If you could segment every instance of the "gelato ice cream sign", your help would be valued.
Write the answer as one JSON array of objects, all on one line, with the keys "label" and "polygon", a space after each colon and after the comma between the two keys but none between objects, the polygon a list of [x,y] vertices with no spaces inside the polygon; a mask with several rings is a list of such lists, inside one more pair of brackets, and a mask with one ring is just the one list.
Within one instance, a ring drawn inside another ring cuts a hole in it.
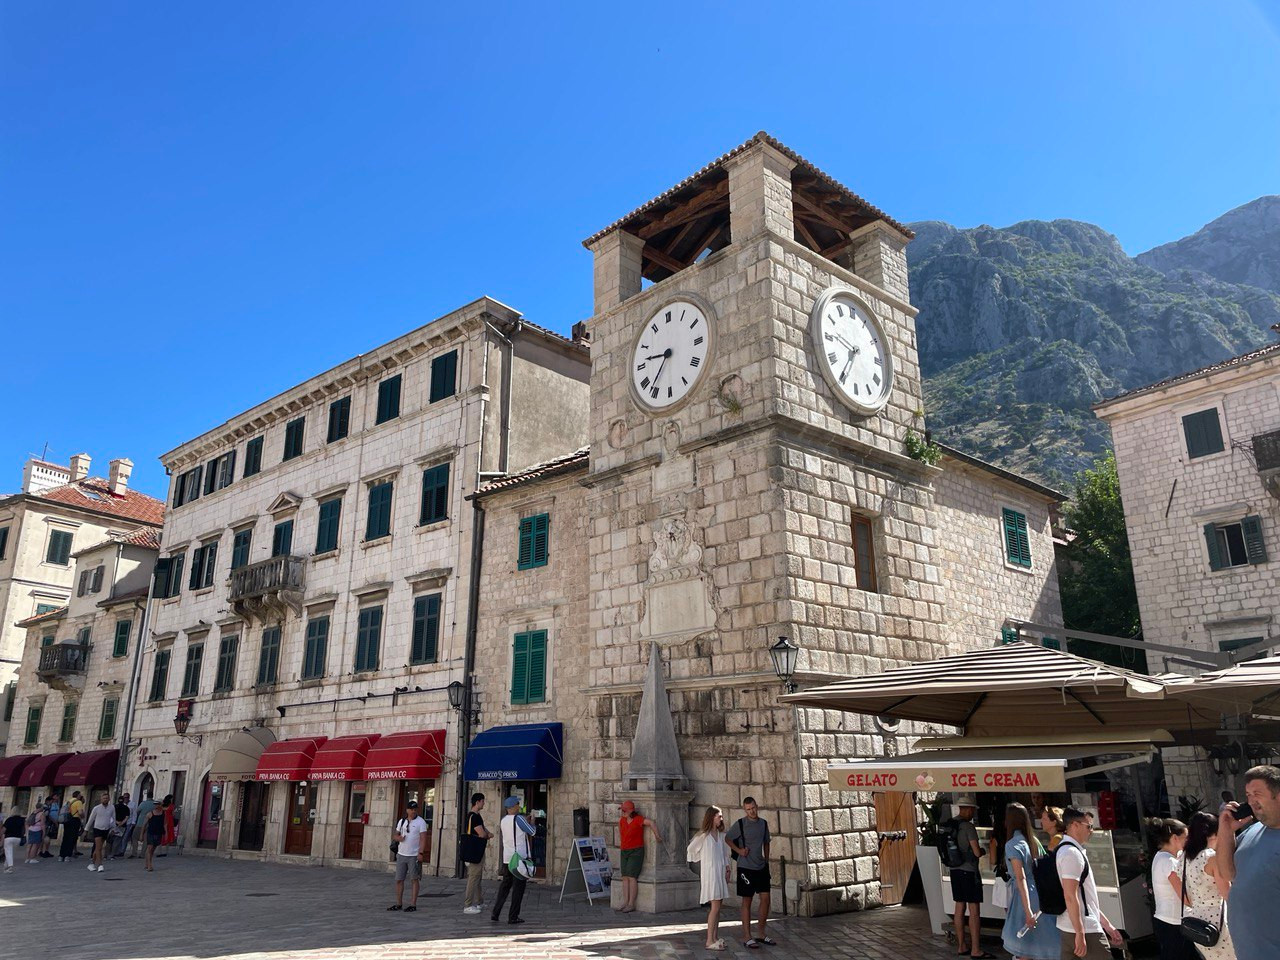
[{"label": "gelato ice cream sign", "polygon": [[832,764],[828,766],[829,785],[832,789],[850,791],[934,792],[1006,792],[1011,791],[1062,792],[1066,790],[1063,761],[1038,759],[1021,762],[1002,760],[995,762],[967,761],[958,758],[955,762],[934,762],[927,765],[913,765],[903,760],[874,760]]}]

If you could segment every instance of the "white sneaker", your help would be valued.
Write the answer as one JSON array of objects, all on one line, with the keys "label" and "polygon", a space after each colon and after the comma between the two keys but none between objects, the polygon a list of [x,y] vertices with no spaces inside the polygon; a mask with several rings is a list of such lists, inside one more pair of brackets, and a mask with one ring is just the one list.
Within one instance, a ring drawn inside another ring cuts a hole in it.
[{"label": "white sneaker", "polygon": [[481,912],[481,905],[474,905],[469,907],[464,908],[464,913],[469,914],[477,914]]},{"label": "white sneaker", "polygon": [[88,872],[93,872],[95,871],[95,867],[93,864],[89,864],[87,868]]},{"label": "white sneaker", "polygon": [[10,874],[14,873],[13,872],[13,868],[11,867],[6,867],[5,869],[5,873]]},{"label": "white sneaker", "polygon": [[96,867],[98,873],[99,872],[103,872],[105,871],[105,867],[104,865],[100,865]]}]

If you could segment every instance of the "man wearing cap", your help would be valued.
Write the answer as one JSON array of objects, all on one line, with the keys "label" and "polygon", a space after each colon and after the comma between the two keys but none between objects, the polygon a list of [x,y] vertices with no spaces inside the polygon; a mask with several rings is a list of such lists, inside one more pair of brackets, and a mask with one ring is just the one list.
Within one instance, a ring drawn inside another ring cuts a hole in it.
[{"label": "man wearing cap", "polygon": [[[406,804],[405,815],[397,822],[393,836],[396,846],[396,902],[386,909],[393,911],[415,912],[418,895],[424,854],[422,839],[428,828],[425,821],[418,815],[418,802],[410,799]],[[411,904],[402,907],[404,882],[407,876],[411,879]]]},{"label": "man wearing cap", "polygon": [[972,821],[976,811],[976,803],[972,797],[960,796],[956,802],[956,841],[966,859],[962,865],[950,868],[950,880],[954,904],[954,923],[959,953],[965,954],[965,915],[968,910],[969,956],[976,959],[995,960],[994,956],[983,950],[980,943],[980,911],[983,898],[983,888],[979,870],[981,851],[977,830]]},{"label": "man wearing cap", "polygon": [[[509,893],[511,894],[511,903],[508,914],[508,924],[520,924],[525,922],[519,915],[527,879],[526,875],[519,869],[520,862],[530,859],[529,839],[537,832],[519,812],[521,804],[520,797],[510,796],[504,802],[505,815],[500,823],[501,846],[499,864],[501,882],[491,913],[491,921],[499,921],[502,907]],[[517,869],[513,871],[510,865],[518,853],[520,859],[517,863]]]},{"label": "man wearing cap", "polygon": [[618,908],[619,912],[635,912],[638,893],[638,879],[642,870],[644,857],[644,829],[649,828],[659,845],[663,842],[653,822],[637,814],[634,802],[627,800],[621,804],[619,826],[621,873],[623,880],[623,904]]}]

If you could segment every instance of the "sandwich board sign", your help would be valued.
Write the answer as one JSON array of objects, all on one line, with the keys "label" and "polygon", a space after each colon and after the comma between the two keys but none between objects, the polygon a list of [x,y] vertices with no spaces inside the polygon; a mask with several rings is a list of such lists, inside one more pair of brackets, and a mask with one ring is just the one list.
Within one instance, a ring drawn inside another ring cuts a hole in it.
[{"label": "sandwich board sign", "polygon": [[608,850],[603,837],[574,837],[568,865],[562,883],[560,902],[568,895],[572,896],[585,893],[591,904],[598,897],[607,897],[612,875],[612,871]]}]

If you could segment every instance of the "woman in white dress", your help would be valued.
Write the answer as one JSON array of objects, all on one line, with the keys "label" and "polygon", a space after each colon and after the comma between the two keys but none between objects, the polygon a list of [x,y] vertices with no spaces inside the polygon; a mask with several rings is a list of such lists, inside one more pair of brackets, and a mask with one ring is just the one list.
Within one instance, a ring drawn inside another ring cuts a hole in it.
[{"label": "woman in white dress", "polygon": [[687,860],[700,863],[700,901],[709,905],[706,946],[707,950],[720,951],[726,950],[726,941],[718,937],[718,922],[723,899],[727,896],[729,873],[728,849],[725,842],[725,828],[721,808],[712,805],[706,809],[701,827],[690,842],[687,849]]},{"label": "woman in white dress", "polygon": [[1195,814],[1188,826],[1188,838],[1184,849],[1183,864],[1186,872],[1185,893],[1186,897],[1185,916],[1194,916],[1219,926],[1220,936],[1216,945],[1210,947],[1195,945],[1204,960],[1237,960],[1229,929],[1229,918],[1225,912],[1224,903],[1230,891],[1230,881],[1220,874],[1215,863],[1218,821],[1211,814],[1200,812]]}]

